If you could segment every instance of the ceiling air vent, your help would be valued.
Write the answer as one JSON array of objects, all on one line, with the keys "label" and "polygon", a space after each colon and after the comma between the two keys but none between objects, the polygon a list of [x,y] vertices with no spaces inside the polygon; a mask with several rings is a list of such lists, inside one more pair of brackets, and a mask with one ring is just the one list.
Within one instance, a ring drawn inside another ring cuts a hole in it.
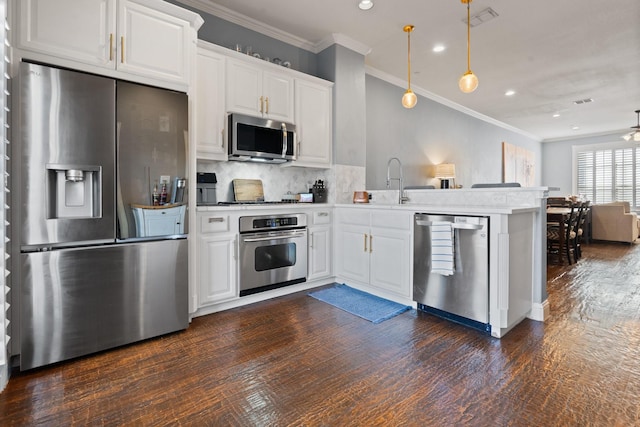
[{"label": "ceiling air vent", "polygon": [[[470,27],[474,27],[486,22],[499,16],[497,12],[490,7],[488,7],[470,17]],[[468,23],[466,18],[461,21],[466,25]]]},{"label": "ceiling air vent", "polygon": [[593,102],[593,99],[589,98],[585,98],[587,99],[584,99],[573,101],[574,104],[579,105]]}]

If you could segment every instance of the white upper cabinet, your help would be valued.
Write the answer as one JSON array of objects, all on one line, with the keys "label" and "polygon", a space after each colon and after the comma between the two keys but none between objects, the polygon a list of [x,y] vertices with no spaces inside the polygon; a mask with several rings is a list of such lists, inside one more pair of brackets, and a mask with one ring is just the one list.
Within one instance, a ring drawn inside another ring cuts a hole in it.
[{"label": "white upper cabinet", "polygon": [[173,80],[187,83],[190,61],[190,45],[193,40],[189,37],[190,31],[190,23],[185,20],[134,2],[120,0],[118,13],[119,49],[116,65],[120,70],[141,75],[148,75],[165,80]]},{"label": "white upper cabinet", "polygon": [[227,160],[224,128],[225,124],[225,57],[208,49],[209,43],[200,41],[199,43],[196,66],[196,78],[194,94],[195,104],[195,133],[197,153],[198,158],[213,160]]},{"label": "white upper cabinet", "polygon": [[299,79],[295,80],[295,109],[297,140],[297,159],[293,164],[297,166],[306,166],[324,168],[330,168],[332,159],[332,84],[328,82],[318,83]]},{"label": "white upper cabinet", "polygon": [[228,59],[227,64],[227,111],[274,119],[294,123],[294,78],[284,73],[277,73],[259,65],[233,59]]},{"label": "white upper cabinet", "polygon": [[113,44],[116,43],[116,0],[21,0],[15,3],[19,8],[19,47],[56,56],[96,65],[105,66],[114,62]]},{"label": "white upper cabinet", "polygon": [[18,48],[48,56],[165,81],[188,84],[190,67],[197,28],[203,23],[199,15],[163,1],[156,0],[19,0],[18,4],[19,28]]}]

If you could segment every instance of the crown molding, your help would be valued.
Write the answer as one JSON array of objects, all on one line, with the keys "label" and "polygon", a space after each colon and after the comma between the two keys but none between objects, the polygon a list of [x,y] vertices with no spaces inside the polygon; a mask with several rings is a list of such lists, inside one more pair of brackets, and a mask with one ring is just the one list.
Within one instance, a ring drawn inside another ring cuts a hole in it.
[{"label": "crown molding", "polygon": [[177,0],[181,3],[235,24],[288,44],[311,52],[317,54],[333,44],[338,44],[365,56],[371,51],[371,48],[361,43],[342,34],[334,33],[317,43],[315,43],[268,25],[260,21],[248,17],[230,9],[210,2],[206,0]]},{"label": "crown molding", "polygon": [[594,133],[569,136],[564,137],[552,138],[542,140],[543,143],[549,143],[576,140],[591,138],[596,137],[610,136],[616,139],[616,143],[619,138],[622,144],[628,143],[633,141],[623,141],[625,140],[621,137],[630,131],[622,129],[615,131],[606,131]]},{"label": "crown molding", "polygon": [[313,53],[318,53],[331,46],[332,45],[337,44],[356,52],[364,56],[368,55],[371,51],[370,47],[360,42],[342,34],[338,33],[333,33],[315,45],[316,51]]},{"label": "crown molding", "polygon": [[[412,85],[413,92],[424,97],[465,114],[496,126],[519,134],[539,142],[543,141],[539,136],[529,133],[502,122],[463,106],[443,97],[416,86]],[[406,81],[391,75],[380,70],[369,66],[365,66],[365,73],[402,88],[406,85]]]},{"label": "crown molding", "polygon": [[315,53],[315,44],[304,39],[265,24],[257,20],[248,17],[225,7],[203,0],[177,0],[181,3],[230,22],[272,38],[305,50]]}]

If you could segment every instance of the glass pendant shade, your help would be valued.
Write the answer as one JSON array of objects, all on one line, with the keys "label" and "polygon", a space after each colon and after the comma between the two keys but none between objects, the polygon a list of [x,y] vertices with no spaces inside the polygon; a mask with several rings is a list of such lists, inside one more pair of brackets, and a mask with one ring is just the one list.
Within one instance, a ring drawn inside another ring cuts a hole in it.
[{"label": "glass pendant shade", "polygon": [[470,66],[470,4],[472,0],[461,0],[462,3],[467,5],[467,70],[462,76],[459,81],[459,86],[460,90],[464,93],[470,93],[476,90],[478,86],[478,79],[476,75],[471,71]]},{"label": "glass pendant shade", "polygon": [[402,98],[402,105],[406,108],[413,108],[417,103],[417,97],[415,93],[410,89],[407,89]]},{"label": "glass pendant shade", "polygon": [[410,77],[411,73],[410,42],[410,33],[413,31],[414,27],[413,25],[404,25],[403,31],[407,33],[408,41],[408,87],[404,94],[402,98],[402,103],[403,107],[409,109],[414,107],[417,103],[417,97],[415,93],[411,90]]},{"label": "glass pendant shade", "polygon": [[478,79],[476,75],[470,70],[466,71],[461,77],[459,81],[459,87],[462,92],[466,93],[470,93],[474,91],[478,86]]}]

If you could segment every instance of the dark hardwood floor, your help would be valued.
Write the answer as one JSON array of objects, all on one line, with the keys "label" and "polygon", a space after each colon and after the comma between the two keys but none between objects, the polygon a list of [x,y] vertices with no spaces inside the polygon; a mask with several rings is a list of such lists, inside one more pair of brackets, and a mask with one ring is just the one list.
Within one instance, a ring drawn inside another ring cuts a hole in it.
[{"label": "dark hardwood floor", "polygon": [[0,398],[0,425],[76,425],[369,426],[627,426],[640,425],[640,246],[617,244],[586,244],[582,261],[569,267],[550,266],[548,286],[551,317],[544,323],[525,320],[501,340],[413,310],[376,325],[300,293],[196,319],[186,331],[34,371],[14,374]]}]

